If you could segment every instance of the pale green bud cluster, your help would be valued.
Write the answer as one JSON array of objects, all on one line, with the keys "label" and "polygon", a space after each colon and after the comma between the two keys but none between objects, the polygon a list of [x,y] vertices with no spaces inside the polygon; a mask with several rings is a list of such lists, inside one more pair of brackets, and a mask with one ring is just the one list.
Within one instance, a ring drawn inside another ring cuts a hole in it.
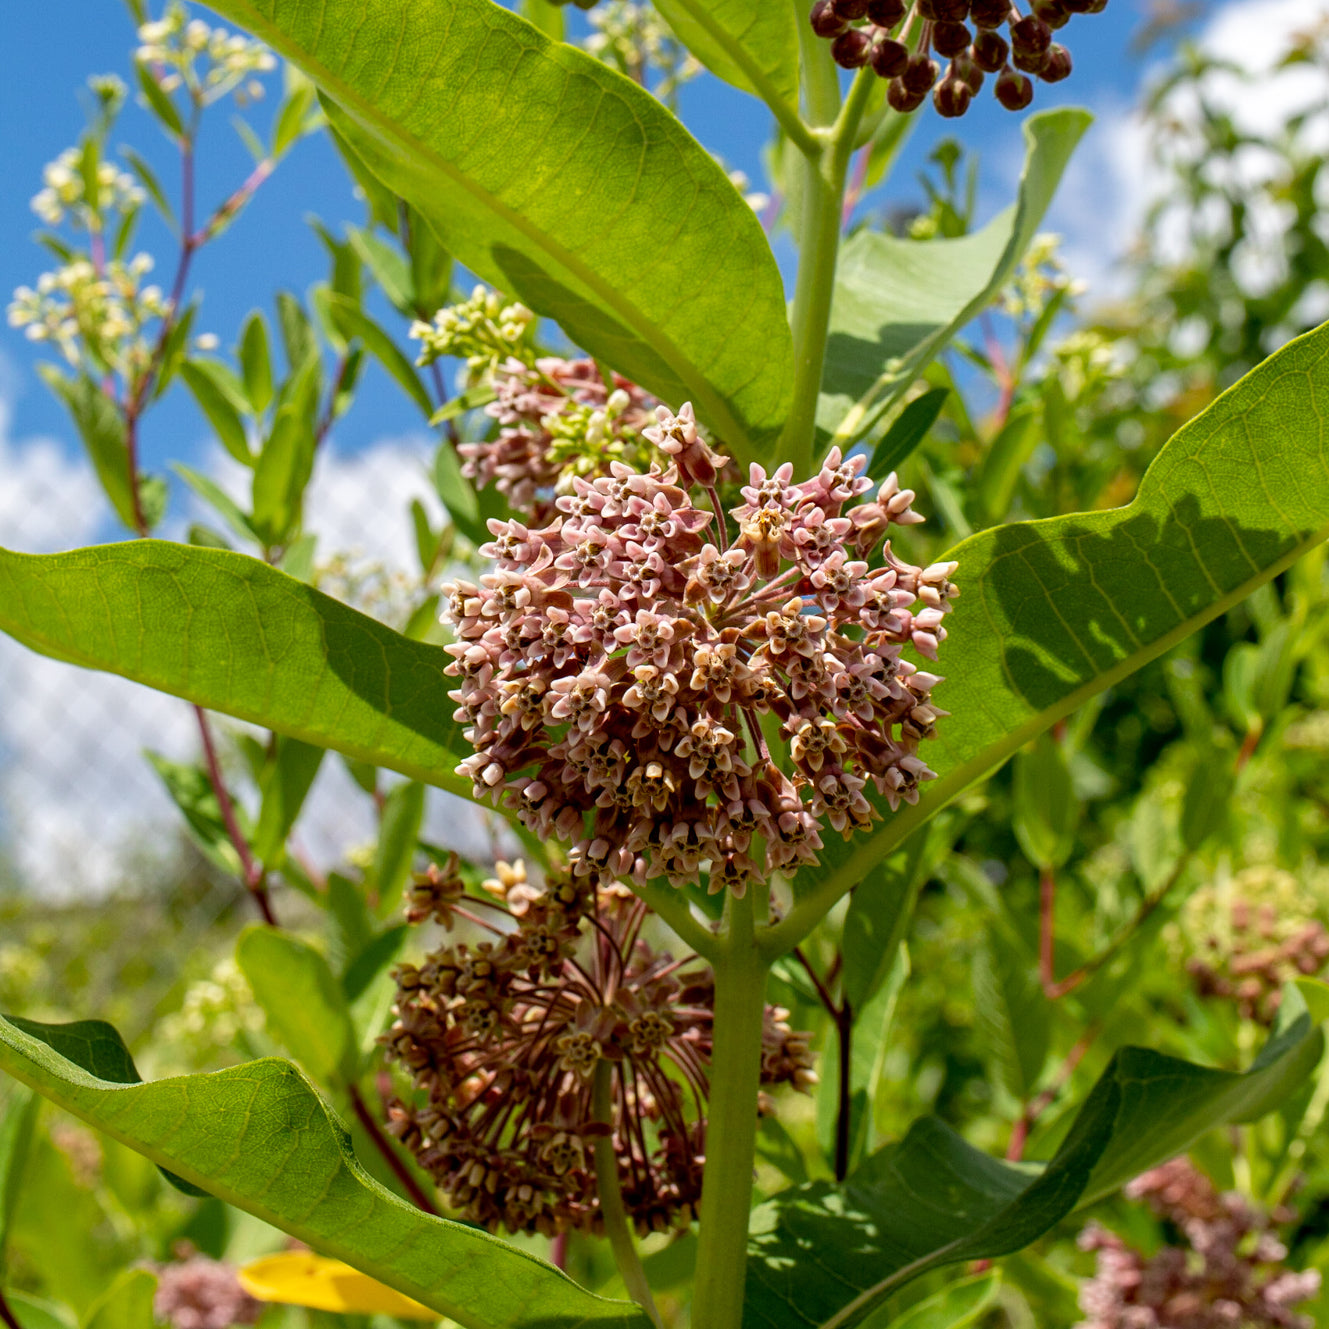
[{"label": "pale green bud cluster", "polygon": [[573,476],[597,475],[607,471],[609,461],[619,461],[644,471],[654,462],[666,460],[641,434],[641,410],[626,391],[619,388],[611,392],[601,407],[568,400],[560,408],[544,416],[540,422],[549,437],[546,459],[561,472],[556,488],[559,493],[571,492]]},{"label": "pale green bud cluster", "polygon": [[529,339],[536,316],[520,303],[505,303],[497,293],[477,284],[468,301],[439,309],[432,323],[418,320],[412,324],[409,335],[423,344],[416,364],[424,366],[444,357],[464,359],[467,365],[469,382],[474,383],[487,371],[508,358],[528,361],[533,354]]},{"label": "pale green bud cluster", "polygon": [[1086,284],[1069,276],[1060,255],[1061,236],[1049,233],[1043,233],[1036,236],[1011,281],[1000,296],[999,305],[1012,319],[1036,321],[1054,298],[1060,295],[1070,301],[1084,293]]},{"label": "pale green bud cluster", "polygon": [[80,365],[85,351],[97,367],[132,378],[147,365],[152,350],[144,333],[146,325],[167,315],[171,305],[159,286],[142,284],[153,263],[147,254],[139,254],[129,261],[109,261],[100,273],[89,259],[80,258],[40,277],[35,287],[19,286],[7,311],[10,326],[23,329],[30,340],[54,344],[72,366]]},{"label": "pale green bud cluster", "polygon": [[254,76],[274,70],[277,60],[262,43],[190,17],[184,5],[172,0],[161,18],[140,25],[136,60],[150,68],[163,90],[169,93],[183,86],[200,104],[210,104],[235,91],[239,99],[258,99],[264,90]]},{"label": "pale green bud cluster", "polygon": [[51,226],[59,225],[68,218],[72,224],[90,230],[101,230],[101,218],[110,212],[129,213],[142,204],[146,195],[132,175],[107,162],[99,163],[95,169],[92,191],[82,168],[82,152],[76,148],[68,148],[43,169],[43,187],[31,200],[32,209],[42,221]]}]

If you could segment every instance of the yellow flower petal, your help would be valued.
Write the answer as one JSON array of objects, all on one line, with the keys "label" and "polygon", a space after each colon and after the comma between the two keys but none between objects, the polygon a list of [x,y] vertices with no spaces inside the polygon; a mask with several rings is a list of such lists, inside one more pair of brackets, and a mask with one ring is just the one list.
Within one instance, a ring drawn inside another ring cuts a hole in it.
[{"label": "yellow flower petal", "polygon": [[294,1305],[335,1312],[365,1314],[380,1313],[421,1320],[438,1321],[442,1317],[434,1311],[341,1262],[306,1251],[295,1251],[260,1258],[241,1268],[238,1277],[244,1290],[259,1301]]}]

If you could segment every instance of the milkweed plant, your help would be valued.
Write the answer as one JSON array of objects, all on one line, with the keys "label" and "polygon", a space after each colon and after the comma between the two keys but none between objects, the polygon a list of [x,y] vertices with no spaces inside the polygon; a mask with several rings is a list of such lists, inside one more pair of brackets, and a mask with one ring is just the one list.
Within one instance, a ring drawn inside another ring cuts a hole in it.
[{"label": "milkweed plant", "polygon": [[[40,1095],[152,1162],[192,1205],[243,1209],[297,1242],[235,1273],[199,1249],[126,1270],[102,1310],[219,1329],[279,1303],[488,1328],[1032,1325],[1027,1249],[1124,1185],[1175,1238],[1158,1252],[1095,1219],[1079,1236],[1098,1264],[1079,1301],[1088,1326],[1304,1325],[1320,1284],[1279,1239],[1294,1181],[1234,1199],[1178,1155],[1274,1112],[1284,1159],[1301,1159],[1327,1104],[1315,1081],[1329,939],[1283,868],[1214,865],[1239,776],[1261,749],[1273,629],[1233,675],[1247,709],[1235,758],[1212,722],[1139,798],[1157,833],[1129,876],[1080,815],[1095,786],[1087,738],[1109,697],[1147,698],[1161,658],[1254,594],[1267,620],[1290,576],[1308,597],[1329,515],[1323,432],[1329,337],[1312,329],[1216,387],[1147,450],[1125,424],[1076,450],[1063,441],[1129,381],[1110,328],[1063,331],[1079,292],[1039,224],[1089,117],[1064,105],[1026,118],[1024,171],[1002,185],[1009,207],[979,229],[960,142],[936,149],[925,210],[891,209],[892,166],[919,123],[960,120],[985,95],[1015,114],[1073,74],[1069,40],[1107,0],[579,0],[575,9],[545,0],[213,0],[212,13],[130,0],[138,35],[129,76],[93,79],[87,132],[48,166],[32,205],[52,267],[13,294],[8,323],[48,353],[41,374],[67,410],[128,540],[41,557],[0,549],[0,628],[45,655],[136,679],[193,707],[200,762],[152,760],[212,869],[238,884],[256,919],[187,1021],[257,1059],[143,1081],[120,1034],[90,1009],[73,1025],[0,1019],[0,1064],[15,1083],[0,1131],[0,1250]],[[418,576],[362,569],[319,547],[304,510],[314,467],[368,371],[385,375],[434,432],[435,510],[413,505]],[[235,229],[285,157],[314,134],[332,140],[364,216],[320,231],[329,280],[249,316],[225,350],[194,287],[196,256]],[[967,1139],[924,1078],[950,982],[909,957],[937,888],[970,899],[984,1088],[1009,1134]],[[1247,1031],[1205,1065],[1128,1041],[1129,981],[1149,954]],[[171,490],[143,466],[144,421],[176,389],[192,398],[240,485],[177,466],[201,518],[181,541],[157,539]],[[707,77],[771,113],[766,192],[729,173],[679,116],[680,88]],[[292,829],[329,751],[374,807],[376,845],[331,874],[309,859]],[[217,199],[199,189],[202,123],[235,112],[255,164]],[[150,112],[176,160],[168,177],[122,137],[121,112],[132,97]],[[492,846],[479,856],[428,838],[426,786]],[[7,1329],[46,1325],[17,1284],[0,1301]],[[890,1094],[934,1108],[901,1130],[881,1105]],[[169,242],[141,248],[139,223],[155,209]],[[1023,856],[1020,878],[988,871],[1000,854]],[[1279,651],[1314,633],[1290,617]]]}]

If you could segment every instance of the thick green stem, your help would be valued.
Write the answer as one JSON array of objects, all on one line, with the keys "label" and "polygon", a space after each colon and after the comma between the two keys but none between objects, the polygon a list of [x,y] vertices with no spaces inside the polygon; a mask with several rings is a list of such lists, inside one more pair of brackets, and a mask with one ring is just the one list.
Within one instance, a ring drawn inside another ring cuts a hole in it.
[{"label": "thick green stem", "polygon": [[752,896],[729,901],[724,953],[715,962],[714,1048],[712,1053],[705,1164],[692,1318],[697,1329],[741,1329],[747,1240],[753,1181],[767,965],[756,948]]},{"label": "thick green stem", "polygon": [[[803,217],[800,238],[800,258],[792,315],[795,372],[793,404],[785,427],[781,457],[793,464],[795,474],[806,474],[812,465],[817,404],[822,382],[840,234],[846,178],[858,125],[875,86],[876,75],[869,69],[860,71],[832,127],[822,131],[824,147],[818,157],[808,156],[802,164]],[[821,107],[809,106],[815,119]]]},{"label": "thick green stem", "polygon": [[[597,1139],[594,1152],[597,1191],[604,1225],[619,1272],[630,1296],[645,1309],[657,1329],[661,1329],[662,1323],[634,1243],[622,1195],[612,1131]],[[612,1089],[613,1063],[602,1058],[596,1069],[593,1096],[593,1114],[596,1120],[612,1127],[613,1117]]]}]

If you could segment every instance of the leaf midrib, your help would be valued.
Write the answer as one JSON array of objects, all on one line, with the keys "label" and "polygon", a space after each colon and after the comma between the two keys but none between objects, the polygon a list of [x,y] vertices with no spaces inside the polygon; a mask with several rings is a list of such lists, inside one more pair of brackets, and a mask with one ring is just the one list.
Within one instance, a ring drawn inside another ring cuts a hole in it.
[{"label": "leaf midrib", "polygon": [[[729,445],[756,455],[755,443],[721,396],[702,378],[695,377],[691,363],[675,342],[580,260],[545,233],[528,223],[522,214],[507,205],[380,112],[310,52],[305,51],[279,27],[256,12],[247,0],[233,0],[231,8],[242,8],[250,17],[246,24],[254,34],[296,64],[322,72],[310,75],[337,101],[383,139],[420,154],[439,171],[501,217],[540,250],[571,273],[613,311],[636,336],[660,356],[683,383]],[[631,81],[605,66],[606,76],[621,78],[635,88]],[[549,39],[532,26],[530,31],[547,44]]]}]

